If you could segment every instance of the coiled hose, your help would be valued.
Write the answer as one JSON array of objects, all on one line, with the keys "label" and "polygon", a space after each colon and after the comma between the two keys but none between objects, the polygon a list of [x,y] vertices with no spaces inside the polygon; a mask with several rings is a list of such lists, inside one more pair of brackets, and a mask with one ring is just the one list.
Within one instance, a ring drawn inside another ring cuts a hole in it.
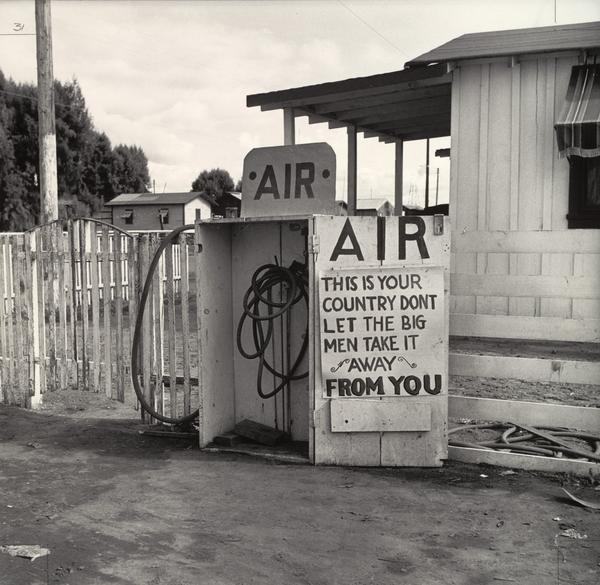
[{"label": "coiled hose", "polygon": [[[294,262],[290,269],[276,264],[266,264],[259,267],[253,274],[250,285],[243,298],[243,312],[237,327],[237,344],[240,354],[247,359],[259,359],[257,377],[257,391],[262,399],[272,398],[292,381],[307,377],[309,372],[296,373],[306,353],[308,345],[308,318],[301,347],[295,360],[287,372],[278,371],[266,358],[266,352],[273,337],[275,319],[282,318],[300,301],[304,300],[308,313],[308,299],[306,269],[302,264]],[[245,323],[247,319],[251,320],[254,351],[246,351],[243,345],[242,336]],[[272,390],[267,392],[263,390],[262,380],[265,369],[280,381]],[[273,297],[273,291],[282,287],[288,291],[285,300],[275,301]]]}]

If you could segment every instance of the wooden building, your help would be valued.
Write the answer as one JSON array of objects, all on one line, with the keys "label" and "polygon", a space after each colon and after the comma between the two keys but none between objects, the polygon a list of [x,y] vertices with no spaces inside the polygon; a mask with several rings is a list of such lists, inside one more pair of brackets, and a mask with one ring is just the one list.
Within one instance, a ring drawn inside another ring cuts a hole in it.
[{"label": "wooden building", "polygon": [[387,198],[358,198],[356,206],[356,215],[363,216],[394,216],[394,207]]},{"label": "wooden building", "polygon": [[[395,210],[402,210],[402,157],[404,141],[451,135],[450,217],[452,226],[451,331],[452,335],[600,343],[600,65],[594,64],[600,51],[600,22],[464,35],[408,62],[402,71],[248,96],[248,106],[283,110],[284,142],[294,143],[294,118],[307,115],[310,123],[328,122],[330,128],[348,128],[348,205],[350,215],[356,211],[356,134],[395,145]],[[586,368],[546,360],[535,378],[590,383],[600,375],[597,362]],[[476,365],[459,373],[510,376],[509,362],[473,360]],[[520,373],[528,368],[519,364]]]},{"label": "wooden building", "polygon": [[215,199],[203,192],[186,192],[182,193],[166,193],[158,194],[150,193],[122,194],[116,197],[106,204],[107,208],[111,210],[112,218],[108,221],[121,228],[129,231],[150,230],[171,230],[186,224],[190,224],[194,222],[198,209],[202,218],[234,216],[239,215],[240,201],[240,193],[223,193],[221,197]]},{"label": "wooden building", "polygon": [[[561,157],[554,127],[561,124],[574,101],[584,100],[588,90],[596,99],[594,136],[598,136],[600,68],[590,63],[600,48],[600,23],[583,24],[465,35],[409,62],[412,68],[443,62],[452,72],[450,213],[453,225],[452,333],[459,335],[477,335],[600,342],[600,184],[596,183],[593,205],[585,211],[580,208],[584,192],[577,193],[581,159]],[[600,170],[600,151],[596,140],[585,159]],[[587,87],[577,81],[582,66],[591,74]],[[583,129],[584,122],[573,123],[575,131]]]}]

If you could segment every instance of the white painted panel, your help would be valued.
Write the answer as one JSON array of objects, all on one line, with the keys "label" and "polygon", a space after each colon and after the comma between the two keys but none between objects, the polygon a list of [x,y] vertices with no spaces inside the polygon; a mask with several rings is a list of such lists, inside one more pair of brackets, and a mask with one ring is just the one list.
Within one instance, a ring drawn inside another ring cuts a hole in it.
[{"label": "white painted panel", "polygon": [[[480,232],[476,231],[452,232],[452,250],[463,255],[468,252],[498,252],[521,253],[600,253],[600,231],[586,229],[566,230],[551,231],[500,231]],[[596,267],[600,270],[600,266]]]},{"label": "white painted panel", "polygon": [[565,473],[583,477],[597,476],[600,471],[600,464],[576,460],[511,453],[480,449],[475,449],[459,447],[449,447],[448,451],[449,459],[474,464],[483,464],[551,473]]},{"label": "white painted panel", "polygon": [[[314,384],[314,462],[320,464],[377,465],[440,465],[447,452],[447,395],[432,396],[432,432],[418,432],[395,433],[388,432],[332,433],[329,400],[323,397],[319,329],[319,313],[315,311],[313,326],[315,334],[312,350],[315,377]],[[354,255],[342,255],[335,259],[333,252],[347,218],[318,216],[314,220],[314,229],[317,236],[313,271],[315,275],[333,268],[416,265],[423,266],[440,264],[440,259],[447,269],[449,265],[449,222],[447,218],[444,223],[444,236],[432,236],[427,242],[430,258],[421,259],[415,242],[408,242],[406,261],[399,260],[398,217],[386,218],[385,252],[383,264],[377,260],[377,224],[375,218],[350,218],[354,233],[360,235],[361,261]],[[432,231],[433,217],[424,218],[428,235]],[[446,296],[449,284],[445,275],[444,288]],[[315,306],[319,305],[315,291]],[[349,247],[349,241],[343,247]]]},{"label": "white painted panel", "polygon": [[503,63],[495,63],[490,66],[489,117],[488,149],[487,156],[487,204],[488,230],[507,230],[509,226],[510,198],[510,173],[506,170],[510,168],[511,146],[511,126],[507,122],[511,116],[511,82],[512,70]]},{"label": "white painted panel", "polygon": [[[455,254],[455,262],[453,272],[469,274],[473,274],[476,273],[476,262],[477,254],[470,252],[460,253]],[[464,313],[476,313],[476,301],[475,296],[469,295],[453,295],[451,297],[451,312]]]},{"label": "white painted panel", "polygon": [[198,238],[203,250],[199,254],[199,273],[196,285],[200,288],[198,312],[200,324],[199,339],[200,343],[199,372],[201,393],[200,400],[200,415],[201,419],[200,442],[202,446],[210,442],[216,435],[229,430],[234,426],[234,384],[231,364],[233,352],[232,322],[231,237],[229,226],[198,225]]},{"label": "white painted panel", "polygon": [[431,405],[426,402],[407,399],[401,401],[388,399],[380,400],[362,400],[351,399],[347,400],[334,400],[330,401],[331,409],[331,432],[370,432],[431,431]]},{"label": "white painted panel", "polygon": [[549,382],[583,384],[597,384],[600,379],[600,362],[594,362],[525,358],[483,355],[460,354],[450,352],[450,375],[508,378]]},{"label": "white painted panel", "polygon": [[572,309],[573,319],[596,319],[600,318],[600,299],[573,299]]},{"label": "white painted panel", "polygon": [[477,229],[478,191],[478,172],[477,163],[479,159],[480,107],[480,92],[481,66],[462,66],[460,74],[460,93],[459,97],[460,107],[460,125],[458,129],[458,141],[460,148],[456,156],[460,170],[458,180],[457,191],[459,200],[454,218],[454,224],[456,231]]},{"label": "white painted panel", "polygon": [[[309,422],[312,416],[309,404],[309,389],[308,378],[291,382],[288,394],[289,398],[291,421],[291,435],[294,440],[308,440],[309,430]],[[305,249],[306,245],[306,234],[301,231],[301,227],[306,229],[307,222],[299,223],[282,223],[280,233],[281,261],[284,266],[290,266],[294,260],[304,265],[306,261]],[[290,355],[292,361],[298,355],[306,334],[306,327],[308,316],[305,303],[300,301],[291,312],[290,333]],[[308,352],[299,366],[298,372],[304,372],[308,370]],[[280,407],[286,407],[283,402]]]},{"label": "white painted panel", "polygon": [[473,275],[453,274],[451,278],[452,290],[459,294],[465,294],[470,291],[482,296],[490,295],[501,296],[513,295],[526,297],[530,295],[537,297],[558,298],[562,297],[585,298],[592,298],[600,295],[600,275],[595,277],[579,276],[529,276]]},{"label": "white painted panel", "polygon": [[[498,315],[508,315],[508,296],[482,296],[478,297],[477,310],[477,314]],[[504,253],[489,253],[485,255],[486,257],[485,274],[507,275],[509,271],[509,255]]]},{"label": "white painted panel", "polygon": [[554,340],[600,343],[600,319],[566,319],[546,317],[500,316],[465,314],[453,314],[450,318],[450,334],[460,336],[490,337],[505,338]]},{"label": "white painted panel", "polygon": [[520,99],[520,147],[519,170],[519,197],[518,230],[535,230],[542,229],[542,199],[538,179],[541,173],[538,149],[541,145],[538,144],[538,60],[521,62]]},{"label": "white painted panel", "polygon": [[[542,269],[541,271],[543,275],[563,275],[567,276],[573,274],[573,254],[568,253],[548,254],[542,253]],[[540,315],[543,317],[561,317],[566,319],[571,317],[572,302],[571,298],[546,298],[542,295],[540,302]]]}]

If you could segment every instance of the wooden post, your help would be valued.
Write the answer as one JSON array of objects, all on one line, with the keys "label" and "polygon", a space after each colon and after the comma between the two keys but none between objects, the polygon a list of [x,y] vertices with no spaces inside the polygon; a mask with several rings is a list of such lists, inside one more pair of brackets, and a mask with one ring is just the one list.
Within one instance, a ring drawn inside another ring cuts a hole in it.
[{"label": "wooden post", "polygon": [[40,225],[58,219],[58,213],[57,165],[54,102],[52,47],[51,30],[51,15],[50,0],[35,0],[37,63],[38,99],[39,153],[39,179],[41,203],[40,208]]},{"label": "wooden post", "polygon": [[403,215],[403,141],[398,139],[395,143],[395,196],[394,205],[395,209],[394,213],[399,216]]},{"label": "wooden post", "polygon": [[348,215],[351,216],[356,214],[357,187],[357,136],[356,127],[352,125],[347,126],[348,148],[347,186],[347,197]]},{"label": "wooden post", "polygon": [[293,108],[283,108],[284,124],[284,145],[295,145],[295,117]]},{"label": "wooden post", "polygon": [[430,141],[428,138],[426,141],[426,158],[425,181],[425,208],[429,207],[429,178],[430,156]]}]

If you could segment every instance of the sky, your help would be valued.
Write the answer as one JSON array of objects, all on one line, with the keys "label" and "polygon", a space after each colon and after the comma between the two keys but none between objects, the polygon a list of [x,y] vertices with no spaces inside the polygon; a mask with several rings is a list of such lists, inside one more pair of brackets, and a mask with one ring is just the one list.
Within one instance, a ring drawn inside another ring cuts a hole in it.
[{"label": "sky", "polygon": [[[52,0],[52,22],[54,77],[62,81],[78,79],[96,128],[106,133],[113,144],[141,145],[148,157],[150,173],[157,192],[189,191],[194,178],[204,169],[219,167],[227,169],[236,181],[241,177],[244,157],[253,147],[282,145],[283,139],[282,111],[261,112],[259,108],[246,108],[246,95],[399,70],[405,62],[464,33],[600,20],[599,0],[295,0],[263,1],[139,0]],[[0,0],[0,70],[18,82],[36,82],[34,0]],[[358,136],[358,198],[394,197],[394,146]],[[337,155],[337,198],[346,198],[346,129],[329,130],[326,124],[308,124],[306,118],[296,119],[296,143],[328,141]],[[414,141],[405,144],[404,190],[408,203],[423,204],[425,141]],[[432,186],[439,166],[439,203],[448,201],[449,160],[432,157]],[[431,141],[431,150],[449,145],[449,137]],[[18,34],[12,34],[17,24],[24,25]]]}]

